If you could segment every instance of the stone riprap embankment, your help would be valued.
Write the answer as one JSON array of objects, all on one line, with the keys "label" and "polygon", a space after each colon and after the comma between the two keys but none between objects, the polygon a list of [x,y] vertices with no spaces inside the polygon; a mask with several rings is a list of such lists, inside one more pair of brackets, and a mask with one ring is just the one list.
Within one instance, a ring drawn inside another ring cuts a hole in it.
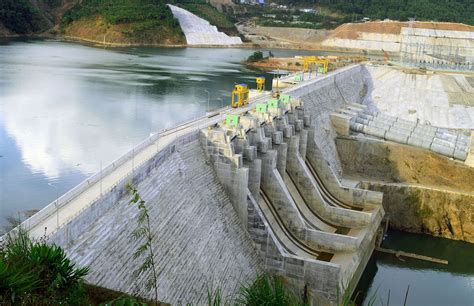
[{"label": "stone riprap embankment", "polygon": [[[224,296],[232,295],[240,282],[248,281],[263,271],[263,263],[254,249],[251,241],[233,208],[229,197],[218,180],[211,166],[207,164],[205,156],[199,144],[197,133],[189,136],[189,143],[180,145],[171,145],[169,150],[165,150],[144,167],[137,169],[133,180],[149,210],[152,232],[155,237],[153,248],[155,252],[158,272],[158,295],[161,300],[174,305],[192,302],[198,306],[207,302],[207,290],[209,286],[219,286]],[[90,283],[128,293],[137,293],[142,297],[152,298],[153,292],[143,285],[151,270],[136,280],[131,274],[143,263],[143,258],[133,259],[133,253],[144,241],[132,241],[130,235],[136,226],[138,211],[137,207],[128,204],[129,197],[120,186],[106,195],[50,237],[50,240],[64,247],[68,255],[80,266],[89,266],[90,272],[86,279]]]}]

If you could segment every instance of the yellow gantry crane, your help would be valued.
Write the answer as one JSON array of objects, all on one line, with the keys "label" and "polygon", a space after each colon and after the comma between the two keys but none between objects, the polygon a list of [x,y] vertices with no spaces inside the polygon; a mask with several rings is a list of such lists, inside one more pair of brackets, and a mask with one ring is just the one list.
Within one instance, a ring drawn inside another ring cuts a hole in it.
[{"label": "yellow gantry crane", "polygon": [[263,92],[265,89],[265,78],[263,77],[257,77],[256,79],[257,89],[258,91]]},{"label": "yellow gantry crane", "polygon": [[249,100],[249,90],[247,84],[236,84],[232,93],[232,102],[231,106],[234,108],[240,107],[248,104]]},{"label": "yellow gantry crane", "polygon": [[315,56],[306,56],[304,57],[303,58],[304,61],[303,66],[303,71],[306,72],[308,71],[311,65],[322,65],[323,67],[323,73],[327,73],[328,71],[329,64],[329,60],[320,58]]}]

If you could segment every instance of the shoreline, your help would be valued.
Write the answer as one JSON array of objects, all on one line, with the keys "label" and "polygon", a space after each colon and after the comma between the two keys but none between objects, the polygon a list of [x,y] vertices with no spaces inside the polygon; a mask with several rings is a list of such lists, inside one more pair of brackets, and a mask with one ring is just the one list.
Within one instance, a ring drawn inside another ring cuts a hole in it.
[{"label": "shoreline", "polygon": [[292,45],[283,45],[278,43],[274,45],[267,45],[257,44],[249,42],[245,42],[241,44],[231,45],[199,45],[177,44],[164,44],[142,43],[125,43],[107,42],[91,39],[73,36],[58,35],[43,33],[41,34],[31,34],[21,35],[17,34],[5,35],[0,36],[0,39],[54,39],[67,42],[75,42],[82,43],[98,47],[122,48],[125,47],[143,47],[166,48],[221,48],[223,49],[228,48],[251,49],[270,49],[293,50],[310,51],[333,52],[351,54],[366,55],[375,55],[379,56],[382,53],[375,51],[369,52],[366,54],[362,51],[358,49],[335,48],[331,48],[320,46],[304,47]]}]

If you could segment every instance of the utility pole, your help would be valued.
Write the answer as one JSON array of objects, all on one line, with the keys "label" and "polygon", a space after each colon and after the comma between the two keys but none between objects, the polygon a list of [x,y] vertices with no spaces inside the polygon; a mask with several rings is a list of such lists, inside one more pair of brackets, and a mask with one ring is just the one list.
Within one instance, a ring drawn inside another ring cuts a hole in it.
[{"label": "utility pole", "polygon": [[47,183],[47,184],[55,189],[56,193],[56,198],[55,202],[56,214],[57,228],[59,228],[59,208],[58,204],[59,190],[55,184],[51,183]]},{"label": "utility pole", "polygon": [[210,97],[210,94],[208,90],[204,89],[204,90],[207,94],[208,95],[207,104],[207,112],[209,112]]}]

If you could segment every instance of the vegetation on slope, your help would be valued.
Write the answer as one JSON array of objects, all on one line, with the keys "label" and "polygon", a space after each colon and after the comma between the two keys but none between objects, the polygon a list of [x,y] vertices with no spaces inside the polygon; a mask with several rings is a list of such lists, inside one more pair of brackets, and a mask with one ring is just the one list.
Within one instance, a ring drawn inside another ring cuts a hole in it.
[{"label": "vegetation on slope", "polygon": [[0,0],[0,22],[9,30],[14,33],[21,34],[25,34],[45,30],[48,24],[46,19],[41,15],[40,11],[29,2],[29,0]]},{"label": "vegetation on slope", "polygon": [[280,0],[279,3],[284,3],[293,6],[305,6],[314,5],[332,10],[333,11],[342,13],[352,18],[357,19],[368,17],[372,19],[388,19],[405,21],[414,16],[417,20],[457,22],[474,25],[474,2],[471,0],[452,0],[448,1],[442,0],[419,0],[415,1],[405,0],[307,0]]},{"label": "vegetation on slope", "polygon": [[67,257],[62,249],[54,245],[49,245],[44,241],[32,241],[24,231],[20,230],[19,233],[8,236],[6,241],[0,247],[0,304],[27,305],[40,305],[79,304],[85,300],[84,277],[88,272],[88,268],[77,268]]},{"label": "vegetation on slope", "polygon": [[65,33],[82,38],[88,38],[94,40],[98,40],[98,36],[108,36],[113,40],[110,42],[127,43],[137,42],[162,44],[173,43],[184,43],[184,37],[182,33],[178,22],[174,17],[171,11],[164,1],[158,0],[83,0],[70,10],[65,13],[62,22],[62,28]]}]

